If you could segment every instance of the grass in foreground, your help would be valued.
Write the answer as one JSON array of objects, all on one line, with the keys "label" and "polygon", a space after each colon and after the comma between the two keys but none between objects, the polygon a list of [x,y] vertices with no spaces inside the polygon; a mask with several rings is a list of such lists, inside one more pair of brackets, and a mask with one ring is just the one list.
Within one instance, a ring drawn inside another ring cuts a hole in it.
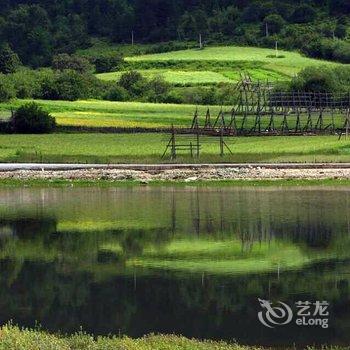
[{"label": "grass in foreground", "polygon": [[[234,343],[230,344],[225,342],[205,341],[196,340],[174,335],[151,335],[136,339],[132,339],[128,337],[99,337],[96,339],[92,336],[82,332],[69,336],[52,335],[43,331],[23,329],[9,325],[5,325],[0,330],[0,349],[7,350],[82,350],[173,350],[255,350],[263,348],[250,346],[242,346]],[[346,349],[341,347],[330,347],[329,349],[337,350]],[[311,350],[314,348],[310,347],[307,349]],[[326,349],[326,346],[321,349]]]},{"label": "grass in foreground", "polygon": [[71,336],[62,336],[49,334],[42,331],[22,329],[12,326],[5,326],[0,329],[0,349],[13,350],[85,350],[146,350],[168,350],[172,349],[185,350],[223,350],[256,349],[258,348],[247,347],[221,342],[191,340],[183,337],[172,335],[152,335],[137,339],[133,339],[126,337],[99,337],[95,340],[92,336],[81,332]]},{"label": "grass in foreground", "polygon": [[[170,137],[168,134],[147,133],[141,134],[107,134],[85,133],[69,133],[67,134],[26,135],[0,135],[0,162],[49,162],[96,163],[134,163],[138,162],[153,163],[171,162],[169,155],[163,161],[161,158]],[[350,140],[341,139],[340,142],[336,136],[287,137],[250,137],[230,138],[226,141],[234,154],[219,157],[219,138],[212,138],[212,143],[204,143],[200,158],[191,158],[188,153],[184,153],[177,158],[176,162],[181,163],[207,163],[231,162],[235,163],[260,162],[350,162]]]}]

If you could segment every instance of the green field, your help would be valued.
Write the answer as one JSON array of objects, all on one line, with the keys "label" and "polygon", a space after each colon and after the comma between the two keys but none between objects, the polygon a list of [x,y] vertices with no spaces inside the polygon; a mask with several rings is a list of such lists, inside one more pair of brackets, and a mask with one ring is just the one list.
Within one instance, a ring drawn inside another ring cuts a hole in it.
[{"label": "green field", "polygon": [[[159,76],[163,78],[168,82],[175,85],[204,85],[220,83],[228,83],[233,82],[233,78],[225,76],[225,73],[222,73],[210,71],[184,71],[166,70],[158,69],[160,70],[151,69],[149,70],[137,70],[145,77],[151,79]],[[126,71],[121,71],[119,72],[115,72],[98,74],[96,75],[99,79],[107,81],[118,81],[120,77]],[[237,75],[236,79],[239,77]]]},{"label": "green field", "polygon": [[[166,134],[95,134],[82,133],[78,134],[26,135],[0,135],[0,162],[78,162],[82,163],[89,162],[105,163],[124,162],[130,163],[137,162],[170,162],[169,157],[162,161],[161,157],[170,136]],[[344,139],[339,142],[336,136],[319,136],[315,137],[263,137],[231,138],[226,141],[233,151],[233,155],[219,156],[219,141],[214,137],[210,143],[205,143],[202,150],[202,155],[199,160],[190,158],[186,153],[178,158],[178,162],[303,162],[350,162],[350,141]]]},{"label": "green field", "polygon": [[[201,125],[204,123],[207,110],[209,108],[213,122],[217,118],[222,106],[205,106],[166,104],[145,103],[135,102],[116,102],[96,100],[84,100],[72,102],[68,101],[60,101],[36,100],[36,102],[55,117],[58,125],[67,126],[104,127],[135,128],[170,128],[172,124],[177,127],[190,127],[192,122],[195,111],[198,109],[199,121]],[[0,104],[0,118],[5,119],[9,117],[11,108],[17,108],[21,105],[31,100],[16,100],[9,103]],[[344,117],[335,115],[334,118],[336,127],[341,128],[344,124]],[[254,126],[255,116],[248,116],[245,126],[245,130]],[[269,115],[261,118],[261,124],[262,130],[268,126],[270,119]],[[327,125],[332,122],[332,115],[324,115],[324,124]],[[227,120],[230,120],[230,115],[231,107],[225,105],[222,110],[227,113]],[[242,126],[243,116],[237,116],[237,128]],[[290,128],[292,128],[296,121],[294,116],[289,117]],[[307,114],[301,116],[301,124],[306,126]],[[276,128],[280,127],[282,120],[276,118],[275,122]],[[315,125],[318,116],[313,116]]]},{"label": "green field", "polygon": [[[172,69],[168,70],[160,69],[138,69],[137,71],[147,78],[150,79],[157,77],[161,77],[166,81],[171,84],[178,86],[207,85],[211,85],[219,83],[236,83],[241,79],[240,72],[248,72],[253,80],[267,80],[272,81],[285,80],[289,78],[285,75],[268,69],[260,68],[258,64],[257,67],[245,70],[238,68],[235,70],[229,67],[220,68],[216,67],[210,67],[214,71],[206,70],[201,70],[197,71],[193,70],[176,70]],[[100,79],[107,81],[119,81],[121,75],[128,71],[121,71],[117,72],[103,73],[95,75]],[[180,69],[186,69],[186,65],[184,66],[180,65]]]},{"label": "green field", "polygon": [[127,58],[125,59],[129,62],[137,62],[150,61],[154,62],[165,61],[208,61],[212,62],[219,61],[232,62],[232,67],[234,67],[235,62],[258,62],[263,63],[265,68],[288,75],[292,75],[296,73],[306,66],[312,66],[324,64],[335,64],[329,62],[307,58],[296,52],[279,51],[278,55],[282,58],[275,58],[275,50],[271,49],[250,47],[226,46],[222,47],[208,47],[203,50],[186,50],[170,52],[158,54],[135,56]]},{"label": "green field", "polygon": [[[287,81],[302,69],[308,66],[329,65],[335,65],[335,63],[308,58],[296,52],[279,51],[277,58],[275,50],[271,49],[251,47],[228,46],[216,47],[208,47],[203,50],[192,49],[155,54],[141,55],[137,55],[137,51],[142,52],[141,48],[132,50],[129,46],[125,45],[121,50],[125,50],[126,56],[126,65],[121,71],[101,74],[96,75],[101,79],[110,81],[118,80],[121,74],[128,70],[137,70],[146,77],[151,78],[158,75],[163,76],[165,80],[174,85],[206,85],[224,82],[239,82],[241,73],[249,73],[253,80]],[[112,47],[110,50],[116,52],[117,49]],[[102,50],[106,50],[104,45]],[[95,47],[92,52],[96,51]]]},{"label": "green field", "polygon": [[[176,126],[190,126],[195,111],[197,107],[192,105],[159,104],[132,102],[116,102],[92,100],[90,101],[77,101],[73,102],[65,101],[52,101],[36,100],[36,102],[53,115],[59,125],[81,126],[104,127],[131,127],[152,128],[169,127],[172,123]],[[0,115],[10,115],[9,109],[18,107],[23,104],[31,101],[25,100],[17,100],[10,103],[0,104]],[[214,115],[218,114],[220,110],[220,106],[211,106],[210,108]],[[201,114],[205,115],[207,107],[199,105],[198,109]]]},{"label": "green field", "polygon": [[[334,65],[334,63],[307,58],[296,52],[279,51],[277,59],[275,50],[262,48],[230,46],[224,47],[208,47],[203,50],[198,50],[194,49],[147,55],[133,56],[125,59],[134,68],[145,67],[147,63],[150,67],[157,67],[161,73],[161,67],[168,66],[174,70],[185,68],[194,74],[193,83],[201,83],[201,76],[198,76],[198,80],[195,79],[196,74],[206,68],[206,71],[212,71],[218,73],[234,82],[240,80],[240,73],[249,73],[253,79],[267,80],[271,81],[284,80],[288,80],[296,74],[302,69],[308,66],[329,65]],[[179,84],[182,82],[175,76],[171,76],[171,71],[167,71],[165,77],[166,80]]]}]

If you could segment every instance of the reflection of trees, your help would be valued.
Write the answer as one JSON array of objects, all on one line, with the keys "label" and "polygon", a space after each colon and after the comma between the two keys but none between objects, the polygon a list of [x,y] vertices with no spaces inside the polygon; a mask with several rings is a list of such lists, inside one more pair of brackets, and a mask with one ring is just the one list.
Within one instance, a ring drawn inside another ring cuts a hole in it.
[{"label": "reflection of trees", "polygon": [[338,235],[342,236],[346,231],[337,231],[338,228],[334,228],[327,223],[320,220],[315,222],[314,221],[306,222],[298,222],[291,224],[279,227],[277,226],[273,228],[272,234],[277,237],[282,233],[282,238],[284,232],[287,232],[289,236],[291,236],[294,242],[301,243],[306,243],[307,246],[311,248],[326,248],[331,244],[332,239],[336,239]]},{"label": "reflection of trees", "polygon": [[[114,263],[117,261],[121,263],[129,258],[136,257],[142,254],[145,247],[151,246],[159,248],[165,245],[172,238],[172,233],[167,229],[154,228],[144,229],[119,229],[94,232],[58,232],[56,220],[53,218],[40,216],[35,218],[5,219],[0,220],[0,227],[6,227],[7,234],[0,235],[0,258],[18,261],[23,261],[24,259],[43,260],[47,262],[55,260],[60,262],[62,268],[77,264],[81,266],[85,264],[108,263]],[[121,251],[115,252],[114,247],[120,247]]]},{"label": "reflection of trees", "polygon": [[[262,332],[256,318],[258,297],[265,297],[274,300],[283,300],[290,303],[300,300],[328,300],[333,306],[332,314],[340,317],[344,323],[337,325],[337,336],[350,341],[346,326],[350,322],[348,313],[344,314],[341,309],[348,305],[350,280],[347,272],[350,268],[350,262],[344,262],[343,267],[318,264],[299,272],[285,272],[278,278],[277,274],[254,275],[235,277],[204,276],[203,281],[200,275],[191,276],[180,274],[162,274],[151,278],[139,276],[135,285],[134,276],[126,277],[115,277],[96,281],[91,274],[75,270],[62,271],[57,266],[58,262],[47,263],[25,262],[16,278],[9,283],[6,279],[11,277],[14,266],[8,261],[1,261],[0,316],[1,323],[13,318],[22,324],[32,326],[36,319],[49,329],[71,332],[77,330],[81,324],[86,330],[104,334],[121,332],[136,336],[154,331],[161,332],[174,332],[196,337],[232,339],[234,336],[238,341],[249,343],[261,337],[262,342],[285,343],[298,336],[299,329],[287,328],[269,338],[271,334]],[[314,330],[310,329],[304,340],[324,340],[316,338]],[[326,337],[332,337],[333,327]]]}]

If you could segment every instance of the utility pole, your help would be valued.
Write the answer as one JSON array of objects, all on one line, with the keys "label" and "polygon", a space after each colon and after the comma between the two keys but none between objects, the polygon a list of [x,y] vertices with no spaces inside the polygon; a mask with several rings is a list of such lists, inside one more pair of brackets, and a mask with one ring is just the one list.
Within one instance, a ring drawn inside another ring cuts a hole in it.
[{"label": "utility pole", "polygon": [[278,57],[278,41],[276,41],[275,44],[275,53],[277,59]]}]

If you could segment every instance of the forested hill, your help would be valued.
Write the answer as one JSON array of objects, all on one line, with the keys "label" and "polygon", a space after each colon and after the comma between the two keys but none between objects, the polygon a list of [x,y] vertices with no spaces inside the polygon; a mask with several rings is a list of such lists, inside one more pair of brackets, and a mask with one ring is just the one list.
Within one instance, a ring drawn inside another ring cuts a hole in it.
[{"label": "forested hill", "polygon": [[350,10],[350,0],[276,0],[257,1],[243,0],[26,0],[0,0],[0,41],[2,45],[8,44],[24,64],[36,67],[50,64],[53,55],[64,52],[71,53],[77,49],[88,46],[91,37],[107,37],[115,42],[130,42],[132,31],[136,42],[160,42],[174,40],[183,41],[197,39],[200,32],[206,42],[227,42],[248,45],[257,45],[271,47],[277,39],[281,46],[290,49],[300,49],[308,55],[346,62],[350,62],[350,45],[347,40]]}]

